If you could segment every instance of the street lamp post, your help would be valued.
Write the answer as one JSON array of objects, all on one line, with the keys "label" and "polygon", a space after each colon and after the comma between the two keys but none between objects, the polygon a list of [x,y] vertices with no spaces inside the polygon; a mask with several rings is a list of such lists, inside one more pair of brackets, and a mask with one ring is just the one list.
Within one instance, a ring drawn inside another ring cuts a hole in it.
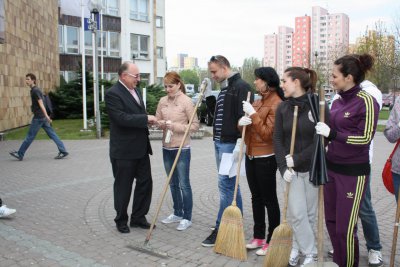
[{"label": "street lamp post", "polygon": [[94,37],[94,54],[93,52],[94,58],[93,70],[94,84],[94,94],[95,110],[96,132],[96,136],[99,140],[101,137],[101,116],[99,102],[99,89],[98,60],[97,37],[97,19],[102,8],[102,0],[88,0],[88,7],[91,13],[91,17],[89,20],[89,29],[91,30]]}]

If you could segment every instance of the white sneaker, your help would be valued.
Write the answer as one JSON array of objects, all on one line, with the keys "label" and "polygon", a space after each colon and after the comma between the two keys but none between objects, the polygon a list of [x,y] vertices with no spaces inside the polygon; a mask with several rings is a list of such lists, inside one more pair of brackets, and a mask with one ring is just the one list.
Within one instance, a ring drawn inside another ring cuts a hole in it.
[{"label": "white sneaker", "polygon": [[173,214],[170,215],[166,218],[163,220],[162,219],[162,223],[167,224],[172,223],[179,222],[184,218],[177,216],[176,216]]},{"label": "white sneaker", "polygon": [[192,225],[192,222],[186,219],[182,219],[184,220],[181,220],[177,228],[176,229],[180,231],[185,230]]},{"label": "white sneaker", "polygon": [[290,255],[289,261],[289,265],[292,266],[296,266],[298,262],[300,257],[300,253],[298,249],[292,248]]},{"label": "white sneaker", "polygon": [[8,206],[4,205],[0,207],[0,218],[4,217],[8,217],[10,215],[15,213],[16,211],[15,209],[11,209],[6,207]]},{"label": "white sneaker", "polygon": [[317,260],[316,255],[312,254],[307,254],[309,255],[306,255],[304,260],[301,266],[301,267],[305,267],[306,265],[310,263],[314,263],[318,261]]},{"label": "white sneaker", "polygon": [[383,266],[383,263],[382,256],[381,252],[376,250],[370,249],[368,253],[368,258],[369,266],[372,267],[378,267]]}]

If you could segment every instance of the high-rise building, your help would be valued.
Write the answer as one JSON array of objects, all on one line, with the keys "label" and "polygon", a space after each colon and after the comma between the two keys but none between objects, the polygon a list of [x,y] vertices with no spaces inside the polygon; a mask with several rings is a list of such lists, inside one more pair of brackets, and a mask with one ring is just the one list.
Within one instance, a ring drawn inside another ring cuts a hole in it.
[{"label": "high-rise building", "polygon": [[179,71],[183,69],[193,69],[198,68],[198,58],[188,56],[188,54],[180,53],[173,57],[172,60],[171,64],[168,69],[171,70],[175,71]]},{"label": "high-rise building", "polygon": [[[156,16],[153,20],[153,1],[149,0],[103,0],[103,8],[100,22],[101,26],[96,42],[99,50],[99,73],[101,73],[101,66],[103,66],[104,79],[116,79],[118,69],[122,62],[132,60],[137,64],[141,72],[141,80],[147,83],[159,83],[166,72],[165,43],[165,30],[164,26],[165,10],[165,0],[156,1]],[[78,64],[82,61],[82,51],[85,51],[86,70],[92,71],[93,61],[92,57],[93,49],[92,32],[86,30],[82,40],[81,33],[82,26],[81,19],[81,3],[86,4],[87,1],[75,0],[60,0],[60,13],[58,29],[59,33],[60,72],[67,81],[73,79],[78,68]],[[89,16],[89,10],[85,5],[84,9],[85,17]],[[158,77],[153,77],[156,72]],[[154,37],[154,26],[156,35]],[[156,57],[154,52],[156,48]]]},{"label": "high-rise building", "polygon": [[311,17],[306,15],[304,16],[295,18],[295,30],[293,35],[292,48],[292,57],[293,61],[292,65],[295,66],[305,67],[309,68],[310,66],[311,42],[310,44],[311,38]]},{"label": "high-rise building", "polygon": [[[311,23],[312,27],[311,38],[311,61],[315,63],[313,65],[320,64],[323,71],[328,72],[331,68],[334,60],[347,53],[349,45],[349,18],[346,14],[340,13],[329,14],[327,10],[318,6],[314,6],[312,9],[312,19]],[[312,60],[313,55],[318,55],[313,59]]]},{"label": "high-rise building", "polygon": [[312,16],[303,16],[295,18],[295,28],[294,33],[292,28],[284,26],[279,26],[278,34],[269,34],[264,36],[264,65],[275,67],[279,75],[282,75],[284,70],[290,66],[296,66],[317,68],[320,75],[326,76],[326,81],[332,67],[332,64],[335,59],[347,53],[349,45],[349,19],[347,15],[342,13],[329,14],[327,9],[315,6],[312,9]]},{"label": "high-rise building", "polygon": [[278,35],[274,33],[273,34],[265,35],[264,40],[264,60],[263,65],[266,66],[272,67],[276,69],[277,67],[277,57]]},{"label": "high-rise building", "polygon": [[193,69],[198,68],[198,59],[195,57],[185,57],[184,60],[184,69]]},{"label": "high-rise building", "polygon": [[292,28],[284,26],[280,26],[279,25],[278,30],[277,57],[277,67],[276,72],[277,70],[278,75],[282,76],[284,72],[285,69],[291,66],[292,66],[292,48],[293,30]]}]

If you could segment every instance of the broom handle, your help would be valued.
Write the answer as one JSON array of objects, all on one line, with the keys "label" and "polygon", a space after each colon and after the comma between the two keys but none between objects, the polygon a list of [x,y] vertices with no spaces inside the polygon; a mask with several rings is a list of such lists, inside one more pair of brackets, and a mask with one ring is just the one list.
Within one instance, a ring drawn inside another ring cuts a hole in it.
[{"label": "broom handle", "polygon": [[[394,263],[396,250],[398,233],[398,229],[400,225],[400,200],[397,201],[396,217],[395,221],[393,238],[392,245],[390,263],[390,267],[394,267]],[[398,194],[400,195],[400,188],[399,186]]]},{"label": "broom handle", "polygon": [[163,202],[172,176],[173,174],[181,153],[182,148],[184,144],[188,134],[190,130],[191,125],[194,119],[194,117],[197,113],[198,106],[199,106],[202,100],[206,87],[207,83],[203,81],[201,88],[199,97],[190,118],[188,125],[186,129],[178,150],[174,161],[163,189],[157,208],[155,215],[153,218],[151,225],[147,233],[146,238],[143,245],[147,245],[151,237],[152,232],[154,228],[155,223],[157,219]]},{"label": "broom handle", "polygon": [[[298,106],[295,106],[294,109],[293,119],[292,130],[291,140],[290,149],[290,155],[292,156],[294,152],[295,141],[297,125],[298,111]],[[288,199],[290,187],[290,183],[286,182],[286,189],[284,203],[283,217],[283,221],[286,222],[287,211],[288,205]]]},{"label": "broom handle", "polygon": [[[324,238],[324,228],[323,224],[324,220],[324,200],[323,185],[319,185],[319,189],[318,196],[319,194],[318,203],[318,236],[317,234],[318,242],[318,262],[322,263],[324,260],[323,250]],[[323,88],[321,88],[319,94],[319,98],[320,118],[320,122],[325,122],[325,92]],[[324,137],[320,136],[318,137],[322,139],[321,140],[322,146],[324,146]]]},{"label": "broom handle", "polygon": [[[234,206],[236,206],[236,200],[239,182],[240,173],[240,169],[242,160],[243,146],[244,146],[246,129],[246,124],[242,129],[242,141],[240,145],[239,159],[238,162],[236,179],[235,183],[234,194],[232,204]],[[246,101],[248,102],[250,101],[251,93],[252,92],[248,92]]]}]

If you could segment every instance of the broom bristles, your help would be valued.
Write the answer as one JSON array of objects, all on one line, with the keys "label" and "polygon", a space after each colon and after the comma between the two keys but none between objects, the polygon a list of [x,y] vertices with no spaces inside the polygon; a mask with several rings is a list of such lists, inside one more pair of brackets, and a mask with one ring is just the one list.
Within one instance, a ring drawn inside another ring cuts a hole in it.
[{"label": "broom bristles", "polygon": [[242,213],[238,207],[231,205],[226,208],[223,213],[217,236],[216,242],[214,248],[214,252],[243,261],[247,259],[247,251],[245,245],[245,239],[243,227]]},{"label": "broom bristles", "polygon": [[277,227],[276,227],[271,238],[267,251],[266,258],[265,256],[263,267],[287,267],[292,247],[292,229],[290,225],[285,221]]}]

